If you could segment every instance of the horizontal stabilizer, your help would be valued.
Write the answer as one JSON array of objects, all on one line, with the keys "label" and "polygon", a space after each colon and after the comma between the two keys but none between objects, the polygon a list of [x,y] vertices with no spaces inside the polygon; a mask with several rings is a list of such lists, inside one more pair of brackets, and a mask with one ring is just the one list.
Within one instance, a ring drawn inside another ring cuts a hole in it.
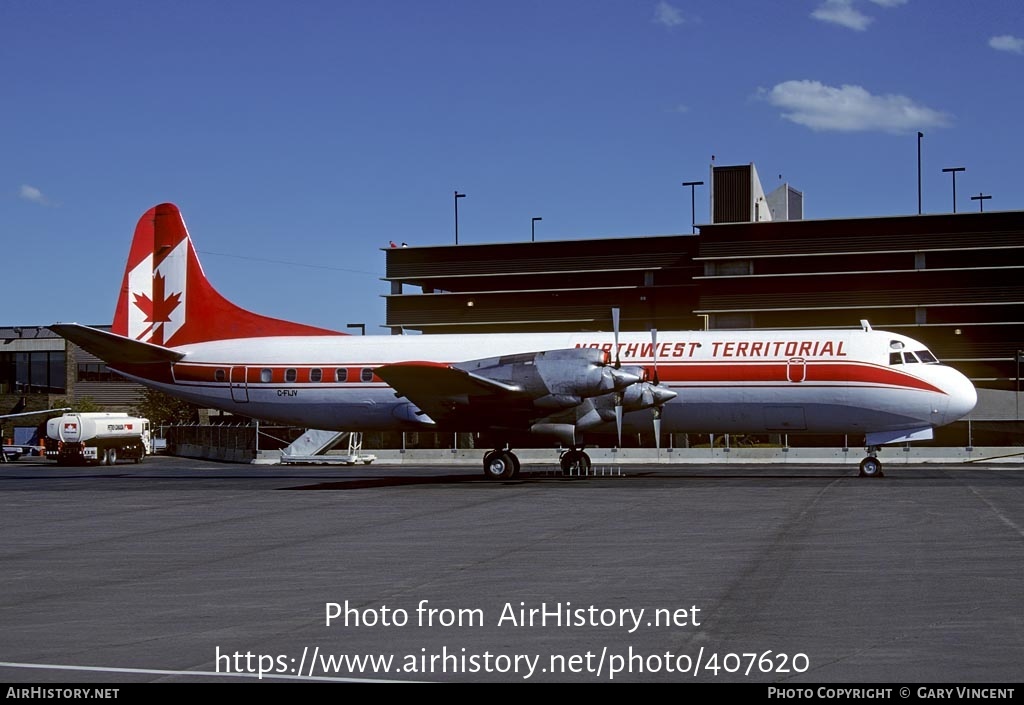
[{"label": "horizontal stabilizer", "polygon": [[182,359],[184,354],[156,345],[135,340],[80,324],[53,324],[49,329],[101,359],[112,367],[143,365],[162,363],[173,363]]}]

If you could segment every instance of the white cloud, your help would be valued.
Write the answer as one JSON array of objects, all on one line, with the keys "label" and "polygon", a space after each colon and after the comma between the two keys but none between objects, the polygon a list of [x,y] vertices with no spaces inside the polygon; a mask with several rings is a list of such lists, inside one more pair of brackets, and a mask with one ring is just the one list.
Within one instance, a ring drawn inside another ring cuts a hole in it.
[{"label": "white cloud", "polygon": [[853,6],[853,0],[824,0],[826,1],[811,13],[812,18],[835,24],[859,31],[864,31],[874,19],[862,13]]},{"label": "white cloud", "polygon": [[677,8],[662,0],[655,6],[655,22],[671,28],[683,24],[685,20],[682,14]]},{"label": "white cloud", "polygon": [[999,35],[991,38],[988,43],[990,47],[997,50],[1015,53],[1024,54],[1024,39],[1010,35]]},{"label": "white cloud", "polygon": [[909,1],[907,0],[870,0],[877,5],[888,8],[895,7],[905,4]]},{"label": "white cloud", "polygon": [[26,184],[21,186],[19,190],[19,197],[26,200],[42,205],[47,206],[51,205],[51,201],[37,188]]},{"label": "white cloud", "polygon": [[793,80],[778,84],[763,94],[772,105],[783,109],[782,116],[786,119],[819,131],[881,131],[891,133],[902,133],[932,127],[943,127],[951,124],[951,117],[947,114],[919,104],[902,95],[873,95],[861,86],[847,85],[836,87],[809,80]]}]

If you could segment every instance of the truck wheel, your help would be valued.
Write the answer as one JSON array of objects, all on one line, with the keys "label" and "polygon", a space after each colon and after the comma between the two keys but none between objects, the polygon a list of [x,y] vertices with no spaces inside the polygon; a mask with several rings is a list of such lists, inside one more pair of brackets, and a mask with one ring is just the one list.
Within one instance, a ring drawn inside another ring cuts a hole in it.
[{"label": "truck wheel", "polygon": [[117,460],[117,448],[109,448],[106,453],[106,460],[108,465],[112,466],[116,464]]}]

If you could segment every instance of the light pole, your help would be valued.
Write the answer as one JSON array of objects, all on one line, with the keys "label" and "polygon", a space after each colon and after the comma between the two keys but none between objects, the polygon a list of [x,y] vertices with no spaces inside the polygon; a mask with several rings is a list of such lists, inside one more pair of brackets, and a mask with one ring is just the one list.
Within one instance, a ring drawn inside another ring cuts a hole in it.
[{"label": "light pole", "polygon": [[535,242],[535,224],[537,221],[541,221],[544,219],[541,217],[532,217],[531,220],[531,242]]},{"label": "light pole", "polygon": [[917,164],[918,186],[918,214],[922,214],[922,187],[921,164],[921,141],[924,135],[920,130],[917,134],[918,138],[917,143]]},{"label": "light pole", "polygon": [[455,229],[455,243],[457,246],[458,242],[459,221],[458,218],[458,199],[463,198],[467,195],[465,194],[461,194],[456,190],[454,193]]},{"label": "light pole", "polygon": [[1020,383],[1020,364],[1024,359],[1024,350],[1018,349],[1016,352],[1016,393],[1015,397],[1016,401],[1016,419],[1020,421],[1020,394],[1021,390]]},{"label": "light pole", "polygon": [[965,171],[965,167],[953,167],[951,168],[944,168],[941,170],[945,173],[952,173],[953,212],[954,214],[957,212],[956,207],[956,173]]},{"label": "light pole", "polygon": [[683,182],[682,186],[691,188],[691,225],[692,233],[695,233],[695,186],[704,185],[704,181],[690,181],[688,182]]},{"label": "light pole", "polygon": [[357,328],[361,330],[360,336],[361,335],[365,336],[365,323],[350,323],[345,326],[348,328]]},{"label": "light pole", "polygon": [[983,205],[985,200],[989,200],[993,197],[990,195],[985,195],[980,192],[978,196],[972,196],[970,200],[975,200],[979,201],[979,208],[980,208],[979,212],[984,212]]}]

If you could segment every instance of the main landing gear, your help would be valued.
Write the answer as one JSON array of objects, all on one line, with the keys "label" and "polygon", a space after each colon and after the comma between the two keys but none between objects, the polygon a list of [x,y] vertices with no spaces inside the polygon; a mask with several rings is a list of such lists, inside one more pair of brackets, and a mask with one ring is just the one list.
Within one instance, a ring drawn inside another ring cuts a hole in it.
[{"label": "main landing gear", "polygon": [[868,446],[866,450],[869,456],[861,461],[859,477],[884,477],[881,461],[876,457],[881,447],[877,446]]},{"label": "main landing gear", "polygon": [[585,475],[590,469],[592,464],[589,455],[580,447],[567,450],[560,457],[560,465],[563,475]]},{"label": "main landing gear", "polygon": [[[483,460],[483,470],[486,478],[494,480],[509,480],[518,477],[520,470],[520,462],[516,454],[507,448],[491,450],[485,454]],[[564,475],[585,475],[590,469],[592,464],[589,456],[581,446],[564,451],[560,457],[560,467]]]},{"label": "main landing gear", "polygon": [[518,475],[520,470],[520,462],[517,456],[508,449],[496,449],[485,454],[483,460],[483,466],[484,474],[488,479],[501,480],[505,480],[512,479]]}]

